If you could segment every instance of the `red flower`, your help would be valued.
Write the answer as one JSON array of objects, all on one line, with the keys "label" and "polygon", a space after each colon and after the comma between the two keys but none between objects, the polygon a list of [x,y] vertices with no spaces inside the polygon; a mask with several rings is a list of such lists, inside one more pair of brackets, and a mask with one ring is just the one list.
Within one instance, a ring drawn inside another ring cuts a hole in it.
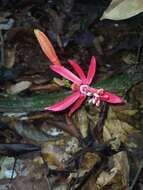
[{"label": "red flower", "polygon": [[70,71],[64,67],[59,65],[51,65],[50,68],[55,72],[59,74],[63,77],[73,82],[72,86],[71,84],[72,91],[73,93],[69,96],[66,97],[63,101],[51,106],[45,108],[45,110],[58,111],[62,111],[64,110],[73,104],[74,104],[71,109],[69,113],[69,115],[70,117],[72,113],[79,108],[86,98],[89,97],[89,103],[96,104],[94,105],[99,106],[101,101],[104,101],[113,104],[119,104],[124,102],[124,100],[122,98],[103,89],[99,89],[93,88],[89,86],[91,83],[93,79],[96,69],[96,60],[94,56],[93,56],[91,60],[91,61],[88,72],[87,77],[85,75],[83,71],[80,67],[75,61],[71,60],[69,60],[69,62],[79,77],[78,77]]}]

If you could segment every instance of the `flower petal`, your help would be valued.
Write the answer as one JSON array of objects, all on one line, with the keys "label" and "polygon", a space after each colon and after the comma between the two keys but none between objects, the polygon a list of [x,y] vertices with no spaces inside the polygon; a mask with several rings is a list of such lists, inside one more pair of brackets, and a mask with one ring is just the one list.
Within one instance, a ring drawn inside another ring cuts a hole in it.
[{"label": "flower petal", "polygon": [[51,65],[50,68],[55,72],[59,74],[65,78],[73,82],[73,83],[80,84],[82,83],[81,79],[80,79],[70,71],[64,67],[62,66],[55,65]]},{"label": "flower petal", "polygon": [[74,112],[78,109],[86,98],[86,96],[80,96],[79,98],[75,103],[68,114],[68,115],[70,118],[73,113]]},{"label": "flower petal", "polygon": [[83,71],[79,65],[75,60],[68,60],[68,61],[70,64],[74,69],[82,81],[86,79],[86,77]]},{"label": "flower petal", "polygon": [[[102,101],[103,101],[113,104],[120,104],[125,103],[124,99],[114,94],[107,91],[104,91],[104,95],[100,97]],[[107,95],[108,97],[106,100]]]},{"label": "flower petal", "polygon": [[92,81],[95,74],[96,68],[96,60],[94,56],[92,56],[89,68],[86,81],[86,84],[90,85]]},{"label": "flower petal", "polygon": [[34,32],[39,43],[42,49],[45,54],[53,64],[60,65],[61,65],[61,64],[51,43],[44,33],[37,29],[35,29]]},{"label": "flower petal", "polygon": [[76,92],[71,95],[66,97],[63,101],[53,105],[45,108],[45,110],[57,111],[61,111],[64,110],[70,106],[80,97],[80,93],[78,92]]}]

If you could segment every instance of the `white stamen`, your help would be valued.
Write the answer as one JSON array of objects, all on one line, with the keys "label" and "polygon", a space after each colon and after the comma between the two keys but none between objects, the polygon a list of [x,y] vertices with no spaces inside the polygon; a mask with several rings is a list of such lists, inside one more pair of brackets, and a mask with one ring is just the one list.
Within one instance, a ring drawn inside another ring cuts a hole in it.
[{"label": "white stamen", "polygon": [[88,103],[91,104],[92,102],[92,98],[88,100]]},{"label": "white stamen", "polygon": [[94,104],[96,103],[96,99],[94,97],[92,100],[93,105]]},{"label": "white stamen", "polygon": [[98,98],[100,96],[96,93],[94,93],[93,96]]},{"label": "white stamen", "polygon": [[92,96],[92,93],[91,92],[87,92],[87,96]]},{"label": "white stamen", "polygon": [[98,99],[96,103],[96,106],[99,107],[100,103],[100,99]]}]

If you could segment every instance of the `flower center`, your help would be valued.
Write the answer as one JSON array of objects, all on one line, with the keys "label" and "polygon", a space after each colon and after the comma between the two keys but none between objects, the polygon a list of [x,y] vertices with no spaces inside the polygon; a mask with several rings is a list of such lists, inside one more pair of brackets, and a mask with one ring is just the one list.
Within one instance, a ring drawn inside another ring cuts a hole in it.
[{"label": "flower center", "polygon": [[80,89],[81,94],[88,96],[92,96],[92,93],[90,91],[90,87],[87,85],[82,85],[81,84]]}]

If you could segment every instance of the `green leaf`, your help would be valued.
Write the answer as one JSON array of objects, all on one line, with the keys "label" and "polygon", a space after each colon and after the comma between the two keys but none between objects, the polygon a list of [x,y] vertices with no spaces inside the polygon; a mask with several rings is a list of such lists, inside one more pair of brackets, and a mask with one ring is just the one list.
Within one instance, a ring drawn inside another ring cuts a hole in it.
[{"label": "green leaf", "polygon": [[[72,92],[70,91],[60,91],[62,92],[46,93],[40,93],[32,94],[32,96],[30,97],[13,96],[9,96],[5,97],[6,96],[0,96],[0,111],[3,112],[25,112],[36,111],[40,111],[44,110],[45,107],[49,106],[61,101],[68,95]],[[139,72],[134,72],[126,73],[119,75],[114,76],[106,80],[104,80],[98,83],[93,84],[93,87],[99,88],[103,88],[112,92],[114,92],[118,95],[124,96],[127,91],[135,84],[143,80],[142,70],[141,68]]]}]

